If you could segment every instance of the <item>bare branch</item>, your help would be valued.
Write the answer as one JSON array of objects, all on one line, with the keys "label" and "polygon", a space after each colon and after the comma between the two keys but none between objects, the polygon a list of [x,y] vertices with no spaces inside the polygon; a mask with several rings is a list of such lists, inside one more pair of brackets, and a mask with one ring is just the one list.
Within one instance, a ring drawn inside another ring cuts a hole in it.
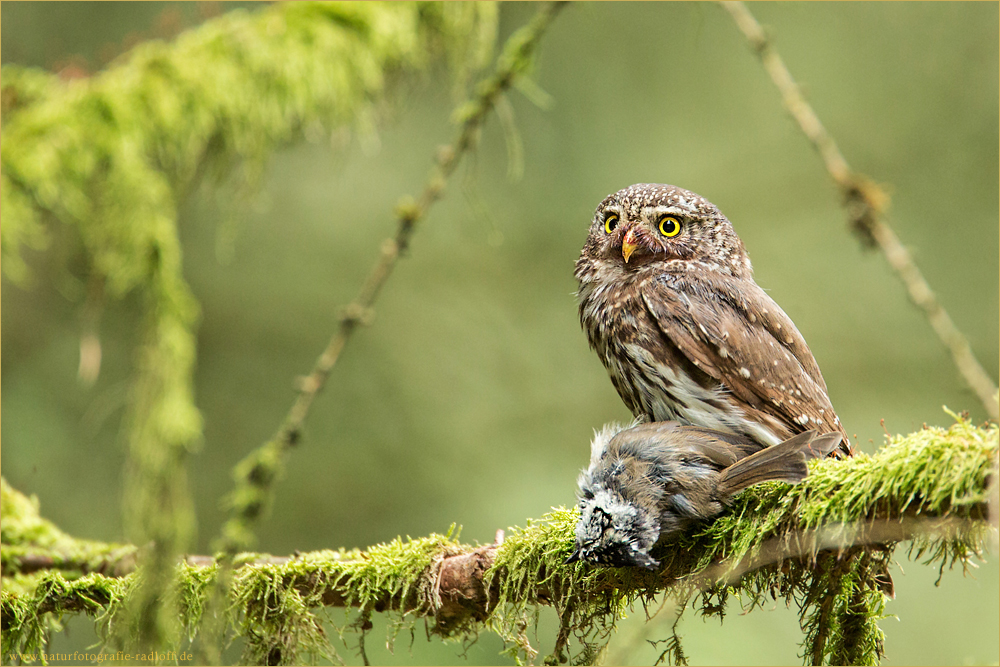
[{"label": "bare branch", "polygon": [[852,227],[867,245],[878,247],[905,286],[912,302],[923,311],[935,332],[951,354],[954,362],[966,383],[976,394],[992,419],[1000,419],[1000,406],[997,399],[997,387],[975,356],[966,338],[956,326],[933,292],[908,251],[885,220],[885,211],[890,197],[866,176],[852,170],[835,142],[802,94],[800,89],[763,29],[743,2],[726,1],[720,3],[731,15],[780,93],[789,112],[823,159],[827,170],[843,194]]},{"label": "bare branch", "polygon": [[234,494],[232,511],[222,530],[217,549],[232,555],[248,547],[252,531],[263,509],[269,502],[272,483],[282,469],[281,458],[287,450],[298,442],[305,419],[316,396],[322,388],[351,336],[358,327],[370,321],[374,304],[400,257],[407,249],[416,225],[442,195],[448,178],[454,172],[463,156],[475,146],[481,126],[498,99],[530,65],[533,54],[548,26],[565,3],[553,2],[543,6],[532,21],[509,39],[499,59],[496,72],[478,86],[477,94],[457,110],[463,120],[454,142],[438,151],[436,164],[418,200],[404,200],[396,207],[397,227],[395,235],[383,241],[379,256],[355,298],[344,310],[338,328],[309,375],[299,382],[299,394],[274,439],[253,452],[238,467],[238,485],[249,491],[244,497],[240,488]]}]

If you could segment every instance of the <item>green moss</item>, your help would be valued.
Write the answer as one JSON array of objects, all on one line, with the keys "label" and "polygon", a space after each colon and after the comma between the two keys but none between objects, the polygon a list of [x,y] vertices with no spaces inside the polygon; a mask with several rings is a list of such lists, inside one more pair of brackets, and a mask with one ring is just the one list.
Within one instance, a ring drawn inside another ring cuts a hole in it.
[{"label": "green moss", "polygon": [[543,600],[555,607],[560,619],[560,635],[548,661],[563,662],[565,651],[573,639],[579,641],[583,654],[590,655],[606,639],[616,620],[634,599],[642,585],[654,586],[655,578],[646,572],[628,568],[616,569],[591,568],[581,563],[565,564],[572,550],[575,527],[579,517],[577,509],[555,508],[538,522],[529,522],[526,528],[511,528],[498,552],[493,566],[484,577],[487,588],[494,596],[494,609],[486,624],[509,643],[508,654],[519,660],[533,660],[538,651],[530,645],[527,630],[537,623],[538,601]]},{"label": "green moss", "polygon": [[[76,539],[66,534],[49,521],[40,516],[37,498],[29,498],[12,487],[0,476],[0,514],[3,518],[0,528],[0,558],[5,588],[11,586],[22,591],[31,579],[25,579],[25,571],[40,568],[61,570],[65,577],[74,578],[89,572],[114,572],[132,568],[137,549],[130,545],[109,544],[95,541]],[[6,579],[15,575],[19,577],[16,581]]]},{"label": "green moss", "polygon": [[233,589],[236,593],[238,608],[242,610],[241,634],[247,639],[242,661],[246,664],[295,664],[308,658],[314,662],[318,657],[331,658],[335,654],[323,631],[321,622],[314,610],[322,607],[322,592],[316,588],[299,588],[287,582],[281,567],[265,566],[260,568],[243,568]]},{"label": "green moss", "polygon": [[791,488],[778,483],[762,484],[738,496],[729,512],[692,537],[689,544],[702,550],[700,568],[721,557],[732,559],[755,555],[765,540],[791,530],[800,531],[822,526],[833,527],[875,517],[894,519],[925,516],[972,515],[988,501],[987,480],[996,465],[998,435],[997,424],[991,424],[984,428],[975,427],[967,420],[958,419],[951,428],[929,427],[906,436],[895,436],[874,455],[859,454],[845,461],[827,460],[810,462],[810,476],[802,483]]},{"label": "green moss", "polygon": [[52,523],[40,516],[38,498],[33,496],[29,498],[9,485],[4,477],[0,477],[0,514],[4,518],[0,525],[0,541],[5,545],[33,544],[42,547],[50,547],[70,538]]},{"label": "green moss", "polygon": [[[927,428],[905,437],[895,437],[877,454],[846,461],[822,461],[811,464],[811,476],[799,486],[767,484],[740,495],[728,512],[696,533],[656,550],[664,565],[659,572],[564,563],[572,547],[577,510],[558,508],[523,528],[511,529],[483,579],[489,596],[486,615],[429,627],[441,636],[466,640],[487,629],[503,636],[513,659],[533,661],[539,653],[528,638],[542,604],[555,608],[561,624],[546,662],[591,662],[599,656],[618,619],[639,605],[644,609],[662,595],[721,618],[733,596],[746,610],[778,597],[799,608],[805,661],[833,664],[877,664],[885,649],[878,623],[885,611],[888,566],[895,544],[842,544],[843,548],[816,552],[810,535],[834,529],[833,535],[852,537],[853,532],[836,529],[841,523],[873,519],[895,522],[927,519],[929,530],[913,542],[917,557],[942,568],[971,562],[991,529],[978,517],[987,498],[987,486],[996,469],[998,430],[995,423],[979,429],[961,418],[950,428]],[[397,629],[436,612],[434,567],[443,558],[472,551],[449,534],[394,541],[362,551],[324,551],[302,554],[281,564],[253,564],[258,554],[237,555],[225,621],[228,635],[245,639],[244,662],[290,663],[338,657],[323,627],[329,605],[360,609],[359,615],[336,628],[343,640],[362,643],[371,613],[388,613]],[[5,650],[28,652],[39,648],[64,614],[85,613],[96,617],[101,635],[112,639],[115,628],[135,629],[125,609],[141,582],[142,573],[118,579],[94,573],[74,580],[51,572],[4,578],[2,608]],[[218,568],[178,565],[173,569],[169,596],[180,612],[167,638],[176,651],[182,640],[195,641]],[[4,536],[31,535],[42,542],[61,532],[39,516],[32,502],[4,484]],[[680,663],[687,661],[674,625],[660,659]]]},{"label": "green moss", "polygon": [[30,592],[16,594],[5,587],[0,597],[0,614],[3,631],[2,650],[6,656],[14,653],[37,654],[43,649],[48,632],[61,629],[60,620],[65,614],[84,613],[92,617],[104,615],[109,608],[113,608],[123,597],[130,584],[130,578],[113,578],[98,574],[90,574],[75,580],[68,580],[59,573],[48,572],[38,577],[36,585]]}]

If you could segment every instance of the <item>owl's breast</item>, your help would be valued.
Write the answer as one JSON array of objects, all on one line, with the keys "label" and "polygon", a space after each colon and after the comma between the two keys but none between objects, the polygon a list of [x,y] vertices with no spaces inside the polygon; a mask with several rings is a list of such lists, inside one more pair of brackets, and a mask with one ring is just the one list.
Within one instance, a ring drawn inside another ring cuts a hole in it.
[{"label": "owl's breast", "polygon": [[603,283],[582,284],[579,294],[580,320],[591,346],[598,354],[620,396],[635,416],[654,421],[668,420],[679,416],[671,407],[675,402],[668,394],[671,385],[664,376],[673,374],[664,372],[680,363],[679,352],[662,335],[643,301],[640,282],[627,282],[623,284]]},{"label": "owl's breast", "polygon": [[591,283],[581,286],[579,294],[579,302],[581,324],[588,336],[590,343],[603,357],[609,343],[627,340],[634,340],[639,334],[641,329],[652,324],[643,304],[640,292],[631,285],[624,287],[616,285]]},{"label": "owl's breast", "polygon": [[643,281],[621,283],[591,283],[582,285],[579,293],[581,323],[593,348],[598,353],[617,391],[634,416],[651,421],[675,420],[733,433],[743,432],[739,425],[744,419],[743,413],[731,402],[728,389],[693,363],[662,331],[645,304],[642,294]]}]

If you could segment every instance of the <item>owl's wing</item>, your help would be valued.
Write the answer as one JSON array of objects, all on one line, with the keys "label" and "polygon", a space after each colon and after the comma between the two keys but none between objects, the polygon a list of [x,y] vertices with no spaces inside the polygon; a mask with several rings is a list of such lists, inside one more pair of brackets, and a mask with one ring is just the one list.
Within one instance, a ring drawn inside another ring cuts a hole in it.
[{"label": "owl's wing", "polygon": [[825,383],[815,360],[799,331],[777,304],[752,281],[740,281],[722,276],[713,276],[710,282],[689,279],[686,275],[665,273],[646,285],[643,298],[662,335],[700,369],[724,385],[752,408],[781,422],[791,435],[809,429],[840,432],[847,439],[829,400]]}]

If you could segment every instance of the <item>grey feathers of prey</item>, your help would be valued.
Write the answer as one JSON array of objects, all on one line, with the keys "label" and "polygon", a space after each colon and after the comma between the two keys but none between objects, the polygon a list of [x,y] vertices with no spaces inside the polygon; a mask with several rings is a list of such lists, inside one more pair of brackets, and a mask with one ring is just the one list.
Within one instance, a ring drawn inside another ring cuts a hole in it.
[{"label": "grey feathers of prey", "polygon": [[576,530],[576,548],[569,561],[582,560],[612,566],[641,566],[653,570],[659,563],[648,554],[654,544],[719,514],[735,493],[760,482],[777,480],[795,484],[807,476],[806,460],[827,456],[841,441],[840,433],[819,434],[815,431],[803,432],[779,444],[766,448],[747,437],[674,422],[653,422],[624,427],[612,423],[596,433],[592,445],[590,466],[579,477],[581,517]]}]

